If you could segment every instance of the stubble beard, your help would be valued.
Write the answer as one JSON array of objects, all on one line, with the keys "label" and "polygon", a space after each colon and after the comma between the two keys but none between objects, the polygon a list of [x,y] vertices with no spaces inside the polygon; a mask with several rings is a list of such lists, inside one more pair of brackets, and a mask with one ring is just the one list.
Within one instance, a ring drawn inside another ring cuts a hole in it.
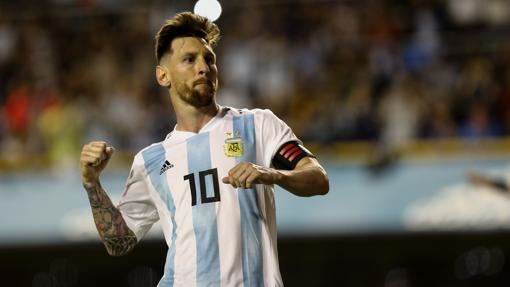
[{"label": "stubble beard", "polygon": [[206,107],[212,104],[216,91],[216,87],[210,86],[204,91],[200,91],[187,87],[189,86],[182,85],[180,91],[180,97],[183,101],[192,106],[199,108]]}]

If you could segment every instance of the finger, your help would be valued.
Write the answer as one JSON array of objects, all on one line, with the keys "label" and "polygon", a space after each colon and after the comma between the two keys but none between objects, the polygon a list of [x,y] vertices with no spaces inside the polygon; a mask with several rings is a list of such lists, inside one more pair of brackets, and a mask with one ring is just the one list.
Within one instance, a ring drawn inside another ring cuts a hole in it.
[{"label": "finger", "polygon": [[250,168],[244,167],[246,166],[242,165],[237,168],[238,169],[232,170],[233,177],[234,176],[235,178],[239,178]]},{"label": "finger", "polygon": [[115,148],[111,146],[107,146],[105,152],[106,150],[106,153],[110,156],[115,152]]},{"label": "finger", "polygon": [[108,158],[108,156],[106,152],[104,151],[100,152],[102,151],[90,150],[91,149],[87,150],[83,150],[81,154],[82,156],[91,158],[91,161],[93,162],[89,163],[93,166],[96,166]]},{"label": "finger", "polygon": [[237,182],[235,176],[234,176],[236,171],[235,167],[229,171],[228,176],[228,180],[230,184],[234,187],[237,187]]},{"label": "finger", "polygon": [[103,159],[99,158],[98,159],[97,158],[93,164],[92,162],[92,166],[94,167],[96,167],[100,166],[103,161]]},{"label": "finger", "polygon": [[93,157],[91,158],[96,158],[96,161],[101,161],[105,159],[106,158],[106,154],[101,152],[91,151],[82,151],[82,155],[84,156]]},{"label": "finger", "polygon": [[101,146],[105,147],[108,146],[108,143],[104,141],[93,141],[89,143],[90,145],[97,146]]},{"label": "finger", "polygon": [[90,146],[85,146],[82,151],[83,154],[87,154],[93,156],[95,156],[101,159],[102,160],[106,158],[107,156],[107,155],[103,148]]},{"label": "finger", "polygon": [[244,170],[243,170],[242,174],[239,175],[238,180],[240,182],[240,186],[244,187],[242,188],[247,188],[246,181],[252,173],[256,173],[256,171],[252,169],[246,169]]},{"label": "finger", "polygon": [[95,166],[100,160],[99,158],[94,156],[85,155],[81,157],[81,160],[82,164],[93,166]]},{"label": "finger", "polygon": [[98,158],[93,156],[86,155],[82,155],[80,159],[82,163],[82,164],[87,165],[91,165],[95,164],[98,160]]},{"label": "finger", "polygon": [[240,181],[238,176],[237,175],[236,173],[233,177],[234,182],[236,187],[243,187],[242,182]]},{"label": "finger", "polygon": [[82,154],[80,160],[86,164],[92,165],[97,163],[97,162],[101,161],[101,158],[93,154],[88,154],[84,153],[86,154]]},{"label": "finger", "polygon": [[229,170],[228,175],[229,173],[229,176],[236,173],[241,167],[241,163],[239,163]]},{"label": "finger", "polygon": [[235,179],[232,175],[229,175],[229,181],[231,185],[235,188],[239,187],[237,185],[237,183]]},{"label": "finger", "polygon": [[246,180],[246,188],[252,188],[252,185],[256,183],[258,183],[258,178],[260,177],[260,173],[256,172],[250,174]]},{"label": "finger", "polygon": [[83,148],[87,150],[100,152],[104,150],[106,147],[107,146],[99,145],[98,145],[91,144],[87,145]]},{"label": "finger", "polygon": [[235,187],[234,185],[235,183],[232,177],[231,172],[232,174],[232,169],[231,169],[226,176],[222,178],[222,182],[226,184],[229,184]]},{"label": "finger", "polygon": [[230,182],[230,179],[227,178],[224,182],[226,184],[228,184],[235,188],[237,188],[236,184],[234,183],[236,182]]},{"label": "finger", "polygon": [[113,147],[109,146],[108,145],[105,149],[105,153],[104,151],[105,156],[105,160],[108,161],[109,161],[113,154],[115,150]]},{"label": "finger", "polygon": [[105,160],[109,160],[113,154],[115,150],[114,148],[110,146],[106,146],[101,143],[100,144],[94,145],[89,145],[88,147],[84,148],[83,152],[94,155],[98,157],[100,162],[101,162]]},{"label": "finger", "polygon": [[84,149],[91,151],[100,152],[100,153],[104,153],[103,159],[108,158],[112,155],[115,149],[107,143],[105,142],[91,142],[91,143],[85,146]]},{"label": "finger", "polygon": [[245,186],[244,183],[250,172],[250,169],[248,168],[241,168],[243,169],[238,169],[233,175],[236,182],[236,185],[239,187],[243,187]]},{"label": "finger", "polygon": [[248,175],[245,173],[250,173],[253,168],[251,163],[246,162],[242,162],[237,165],[231,170],[230,175],[232,175],[235,182],[238,187],[244,187],[244,181]]},{"label": "finger", "polygon": [[93,156],[101,157],[101,154],[104,152],[90,149],[84,149],[83,151],[82,149],[82,154],[85,154]]}]

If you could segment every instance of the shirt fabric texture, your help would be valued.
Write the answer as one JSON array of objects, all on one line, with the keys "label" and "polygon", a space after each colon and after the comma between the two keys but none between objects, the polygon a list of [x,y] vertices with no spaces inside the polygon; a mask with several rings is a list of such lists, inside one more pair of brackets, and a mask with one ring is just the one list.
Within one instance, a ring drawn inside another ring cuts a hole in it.
[{"label": "shirt fabric texture", "polygon": [[290,141],[298,141],[292,130],[269,110],[255,109],[251,110],[220,107],[218,114],[213,118],[197,133],[174,130],[161,142],[153,144],[140,151],[135,157],[125,189],[118,206],[126,223],[140,241],[155,222],[160,220],[168,248],[164,273],[159,283],[159,287],[180,286],[246,286],[283,286],[278,264],[274,189],[272,185],[255,184],[251,189],[236,188],[222,182],[222,178],[228,175],[228,171],[242,160],[270,168],[272,158],[280,146]]}]

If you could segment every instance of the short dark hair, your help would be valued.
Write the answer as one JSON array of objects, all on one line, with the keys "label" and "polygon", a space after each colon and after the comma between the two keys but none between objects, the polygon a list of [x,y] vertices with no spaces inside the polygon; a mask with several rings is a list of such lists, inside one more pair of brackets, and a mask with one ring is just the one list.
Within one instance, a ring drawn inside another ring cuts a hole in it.
[{"label": "short dark hair", "polygon": [[190,12],[182,12],[177,14],[173,18],[165,21],[165,23],[157,33],[155,37],[155,52],[158,63],[159,63],[162,57],[168,52],[173,52],[170,50],[172,41],[176,38],[181,37],[196,37],[204,39],[213,49],[218,43],[220,36],[220,31],[217,25],[212,22],[205,17],[194,14]]}]

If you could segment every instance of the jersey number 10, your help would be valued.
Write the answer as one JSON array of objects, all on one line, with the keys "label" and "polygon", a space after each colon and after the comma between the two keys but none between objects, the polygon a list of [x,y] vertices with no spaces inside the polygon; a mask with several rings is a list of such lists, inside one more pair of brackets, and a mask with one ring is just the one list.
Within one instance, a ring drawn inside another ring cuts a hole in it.
[{"label": "jersey number 10", "polygon": [[[202,171],[198,173],[200,184],[200,188],[201,204],[220,201],[220,197],[218,177],[217,168],[213,168],[215,169],[210,169]],[[191,198],[192,200],[191,205],[194,206],[197,204],[197,196],[196,187],[195,174],[191,173],[184,176],[184,180],[189,180],[190,187],[191,193]],[[213,185],[213,195],[210,197],[207,196],[206,179],[207,175],[211,177]]]}]

